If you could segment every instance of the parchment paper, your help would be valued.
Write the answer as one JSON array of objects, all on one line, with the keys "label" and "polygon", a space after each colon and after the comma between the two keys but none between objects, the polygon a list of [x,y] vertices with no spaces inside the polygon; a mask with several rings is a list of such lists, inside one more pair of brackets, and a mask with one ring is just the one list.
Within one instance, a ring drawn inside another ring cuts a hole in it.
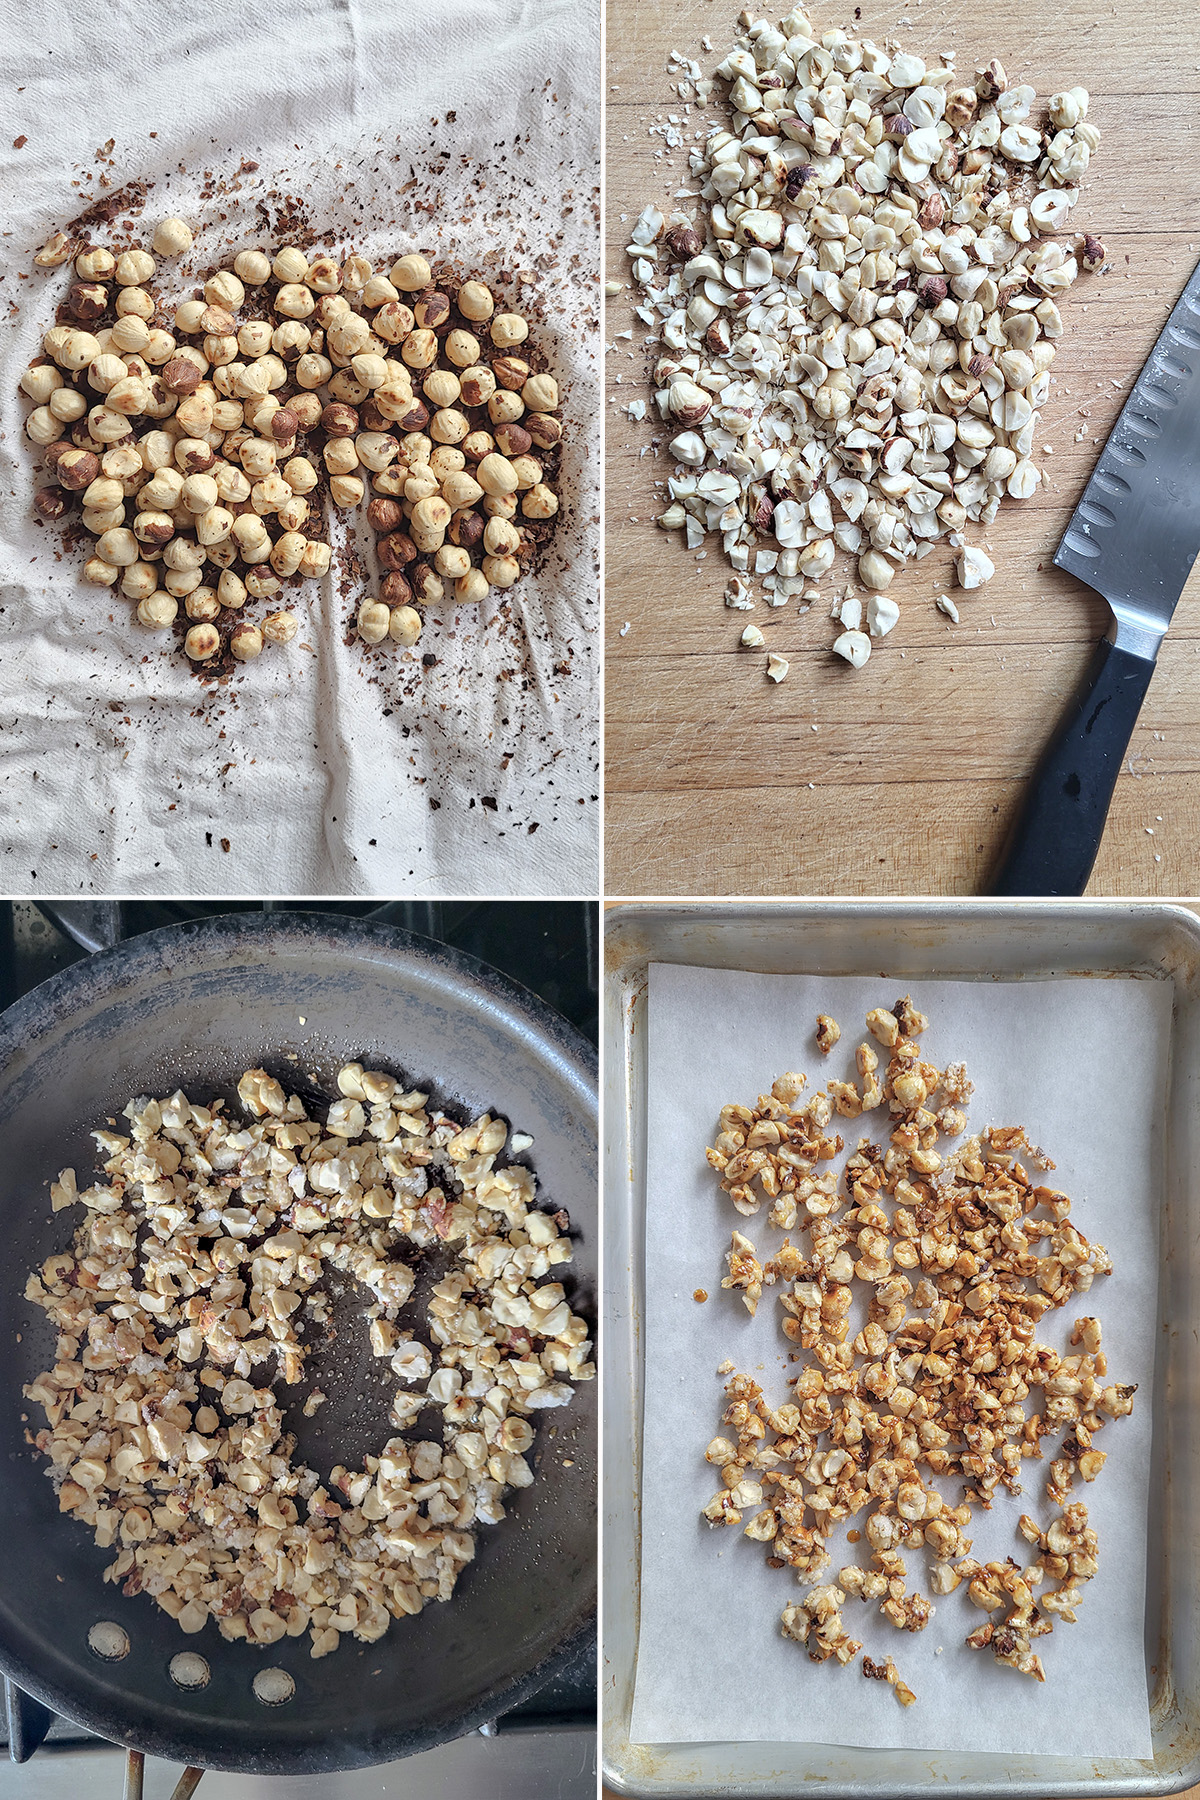
[{"label": "parchment paper", "polygon": [[[432,11],[375,0],[286,0],[233,10],[203,0],[126,0],[91,8],[64,0],[0,0],[0,80],[5,122],[0,158],[0,881],[4,893],[563,894],[597,891],[596,675],[598,402],[598,7],[564,0],[464,0]],[[541,317],[532,330],[565,394],[561,526],[539,575],[480,607],[433,609],[414,653],[347,641],[358,598],[380,579],[365,517],[347,540],[335,521],[332,578],[296,587],[301,640],[243,667],[215,693],[196,678],[170,636],[138,628],[128,602],[81,582],[82,552],[64,556],[58,530],[34,521],[34,478],[17,382],[66,288],[71,270],[30,273],[32,252],[94,201],[141,177],[154,184],[131,234],[148,244],[158,219],[178,212],[199,229],[192,257],[162,261],[156,285],[165,297],[192,291],[186,276],[245,246],[285,243],[293,198],[331,253],[365,252],[381,267],[416,246],[490,272],[504,298]]]},{"label": "parchment paper", "polygon": [[[750,1219],[739,1217],[703,1159],[725,1102],[753,1102],[783,1070],[807,1070],[810,1092],[830,1079],[850,1079],[867,1009],[892,1003],[911,985],[887,979],[791,977],[655,965],[650,970],[646,1286],[646,1375],[638,1664],[631,1734],[636,1742],[788,1741],[946,1750],[1140,1757],[1151,1755],[1144,1648],[1145,1554],[1164,1119],[1172,996],[1169,982],[1107,979],[1012,983],[928,981],[912,987],[912,999],[932,1020],[922,1048],[937,1066],[964,1059],[974,1086],[967,1129],[1018,1123],[1058,1166],[1044,1178],[1073,1198],[1072,1221],[1112,1253],[1115,1272],[1042,1321],[1038,1339],[1063,1351],[1074,1319],[1089,1312],[1101,1319],[1110,1380],[1140,1384],[1132,1417],[1107,1422],[1098,1442],[1109,1458],[1094,1484],[1075,1483],[1099,1537],[1099,1574],[1085,1589],[1076,1625],[1061,1623],[1034,1644],[1047,1669],[1043,1686],[963,1644],[985,1617],[960,1590],[936,1601],[936,1615],[920,1635],[898,1631],[870,1605],[849,1597],[842,1617],[876,1660],[890,1653],[918,1700],[905,1710],[886,1684],[863,1680],[860,1663],[817,1665],[778,1632],[781,1609],[803,1593],[791,1571],[767,1569],[763,1550],[734,1527],[711,1528],[698,1514],[720,1482],[702,1458],[725,1405],[718,1365],[728,1357],[777,1404],[788,1398],[778,1288],[766,1288],[755,1319],[720,1281],[735,1224],[766,1257],[785,1235],[766,1223],[767,1207]],[[1045,1526],[1057,1510],[1043,1495],[1050,1457],[1023,1463],[1025,1494],[1014,1499],[1001,1488],[990,1513],[976,1507],[967,1532],[978,1560],[1034,1559],[1015,1522],[1027,1510]],[[884,1139],[883,1114],[834,1121],[848,1145]],[[832,1543],[830,1581],[847,1561],[870,1566],[868,1544],[847,1545],[844,1526]],[[827,1060],[812,1039],[818,1010],[838,1018],[843,1037]],[[929,1595],[925,1550],[908,1553],[909,1586]],[[940,1481],[941,1491],[956,1505],[962,1489]]]}]

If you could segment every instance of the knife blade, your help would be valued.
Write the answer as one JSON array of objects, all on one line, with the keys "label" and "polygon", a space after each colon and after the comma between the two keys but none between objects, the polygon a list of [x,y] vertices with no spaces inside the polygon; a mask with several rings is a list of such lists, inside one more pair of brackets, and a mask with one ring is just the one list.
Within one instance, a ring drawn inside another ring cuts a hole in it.
[{"label": "knife blade", "polygon": [[1053,560],[1106,599],[1114,614],[1079,690],[1039,764],[991,885],[995,895],[1074,895],[1083,893],[1097,854],[1117,777],[1154,669],[1158,650],[1200,547],[1200,267],[1198,263],[1147,360],[1107,440]]}]

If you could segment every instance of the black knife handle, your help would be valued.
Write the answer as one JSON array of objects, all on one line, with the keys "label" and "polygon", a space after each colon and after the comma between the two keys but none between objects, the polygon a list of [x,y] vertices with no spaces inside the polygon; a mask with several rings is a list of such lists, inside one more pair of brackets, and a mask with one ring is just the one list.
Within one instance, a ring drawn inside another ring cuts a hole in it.
[{"label": "black knife handle", "polygon": [[1096,858],[1118,774],[1154,670],[1154,662],[1128,653],[1105,638],[1100,642],[1082,686],[1038,766],[990,887],[996,896],[1081,896]]}]

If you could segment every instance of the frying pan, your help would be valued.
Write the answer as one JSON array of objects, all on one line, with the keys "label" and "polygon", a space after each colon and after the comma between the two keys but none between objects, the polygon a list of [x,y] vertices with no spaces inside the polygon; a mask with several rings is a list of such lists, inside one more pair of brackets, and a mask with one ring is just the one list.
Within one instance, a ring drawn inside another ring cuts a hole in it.
[{"label": "frying pan", "polygon": [[[260,1065],[307,1099],[336,1096],[336,1069],[350,1057],[400,1076],[460,1117],[488,1108],[532,1136],[540,1202],[569,1210],[576,1254],[566,1285],[574,1308],[593,1320],[598,1270],[595,1054],[570,1026],[504,977],[454,950],[375,923],[310,913],[222,916],[151,932],[89,958],[45,982],[0,1016],[0,1342],[5,1347],[0,1399],[4,1552],[0,1559],[0,1667],[24,1689],[65,1716],[134,1751],[214,1769],[281,1775],[368,1765],[429,1748],[487,1722],[536,1691],[555,1652],[594,1629],[596,1383],[581,1384],[571,1405],[536,1420],[534,1485],[506,1499],[507,1520],[478,1532],[476,1556],[447,1604],[431,1603],[371,1645],[345,1638],[336,1654],[313,1662],[307,1635],[260,1650],[221,1639],[212,1621],[190,1638],[147,1597],[125,1598],[100,1577],[113,1552],[96,1548],[87,1529],[60,1515],[52,1486],[24,1434],[44,1422],[20,1388],[53,1361],[54,1328],[22,1295],[28,1272],[68,1242],[77,1214],[51,1215],[47,1183],[65,1165],[90,1175],[97,1158],[89,1133],[138,1094],[184,1090],[198,1099],[234,1094],[242,1069]],[[335,1345],[312,1353],[302,1386],[280,1390],[301,1458],[323,1475],[384,1443],[392,1382],[369,1353],[361,1291],[334,1301]],[[254,1697],[253,1676],[267,1666],[287,1670],[296,1687],[288,1703],[270,1708]],[[95,1622],[116,1621],[131,1641],[123,1660],[104,1663],[87,1646]],[[183,1649],[205,1657],[211,1677],[200,1690],[176,1686],[168,1664]],[[299,1411],[314,1382],[330,1397],[312,1421]],[[405,1315],[420,1329],[422,1281]],[[140,1772],[140,1754],[131,1757],[131,1786]]]}]

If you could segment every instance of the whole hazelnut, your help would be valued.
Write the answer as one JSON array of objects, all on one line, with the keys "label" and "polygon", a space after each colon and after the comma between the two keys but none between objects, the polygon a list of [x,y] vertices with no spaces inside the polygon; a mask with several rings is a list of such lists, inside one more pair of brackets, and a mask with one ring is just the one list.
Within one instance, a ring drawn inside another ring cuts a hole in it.
[{"label": "whole hazelnut", "polygon": [[256,659],[261,653],[263,646],[263,634],[259,627],[244,621],[236,626],[230,638],[230,649],[234,657],[241,662]]},{"label": "whole hazelnut", "polygon": [[174,357],[161,370],[160,376],[161,382],[168,392],[181,396],[193,393],[202,379],[200,371],[196,364],[187,357]]},{"label": "whole hazelnut", "polygon": [[673,256],[682,260],[689,260],[701,254],[703,247],[702,239],[691,226],[678,225],[667,232],[665,241]]},{"label": "whole hazelnut", "polygon": [[54,522],[62,518],[68,509],[69,503],[68,496],[59,488],[47,487],[36,491],[34,498],[34,507],[39,516],[50,522]]},{"label": "whole hazelnut", "polygon": [[448,535],[452,543],[465,549],[470,550],[480,544],[484,536],[485,523],[482,517],[474,511],[467,510],[455,514],[448,531]]},{"label": "whole hazelnut", "polygon": [[98,457],[90,451],[69,447],[61,451],[55,462],[57,478],[61,486],[71,491],[83,490],[100,475],[100,463]]},{"label": "whole hazelnut", "polygon": [[785,190],[788,199],[794,201],[797,196],[807,183],[815,178],[815,171],[811,165],[801,164],[791,168],[788,172],[785,181]]},{"label": "whole hazelnut", "polygon": [[935,190],[925,198],[918,214],[918,222],[924,230],[940,227],[945,215],[945,205],[941,194]]},{"label": "whole hazelnut", "polygon": [[412,589],[408,581],[399,570],[388,571],[384,577],[380,589],[380,599],[390,606],[409,604],[412,597]]},{"label": "whole hazelnut", "polygon": [[102,285],[95,283],[73,282],[68,290],[65,305],[72,317],[82,322],[93,322],[101,317],[107,309],[108,298],[107,289]]},{"label": "whole hazelnut", "polygon": [[551,448],[560,441],[562,432],[561,422],[553,414],[535,413],[528,416],[526,428],[534,446],[543,449]]},{"label": "whole hazelnut", "polygon": [[377,496],[370,501],[367,510],[368,521],[375,531],[385,534],[393,532],[401,525],[403,518],[403,511],[397,500],[384,496]]},{"label": "whole hazelnut", "polygon": [[405,568],[414,561],[417,555],[416,547],[411,538],[399,531],[393,531],[378,541],[377,552],[381,564],[384,568],[397,570]]},{"label": "whole hazelnut", "polygon": [[499,386],[511,391],[519,391],[529,378],[530,372],[528,364],[518,357],[507,355],[501,355],[496,357],[491,366],[496,381]]},{"label": "whole hazelnut", "polygon": [[436,329],[447,322],[450,315],[451,305],[449,297],[443,292],[435,290],[418,302],[414,309],[415,316],[418,326],[430,329]]},{"label": "whole hazelnut", "polygon": [[277,443],[289,443],[295,438],[299,429],[299,420],[297,415],[289,406],[282,406],[273,416],[270,422],[271,435]]},{"label": "whole hazelnut", "polygon": [[193,661],[206,661],[216,654],[220,647],[220,635],[214,624],[203,622],[192,626],[186,634],[184,641],[184,653]]},{"label": "whole hazelnut", "polygon": [[504,455],[510,458],[527,453],[531,448],[533,441],[530,431],[516,421],[497,426],[495,433],[495,441],[497,446]]},{"label": "whole hazelnut", "polygon": [[428,409],[420,399],[414,401],[411,407],[396,421],[403,431],[411,433],[423,431],[428,424],[431,416]]},{"label": "whole hazelnut", "polygon": [[373,397],[369,397],[359,409],[360,417],[360,426],[364,431],[387,433],[391,422],[380,411]]},{"label": "whole hazelnut", "polygon": [[347,437],[352,435],[359,429],[359,415],[355,408],[343,402],[330,402],[323,410],[320,417],[321,425],[330,436],[339,437]]},{"label": "whole hazelnut", "polygon": [[936,307],[947,297],[948,285],[944,277],[928,274],[922,276],[916,283],[917,296],[921,304],[929,308]]}]

